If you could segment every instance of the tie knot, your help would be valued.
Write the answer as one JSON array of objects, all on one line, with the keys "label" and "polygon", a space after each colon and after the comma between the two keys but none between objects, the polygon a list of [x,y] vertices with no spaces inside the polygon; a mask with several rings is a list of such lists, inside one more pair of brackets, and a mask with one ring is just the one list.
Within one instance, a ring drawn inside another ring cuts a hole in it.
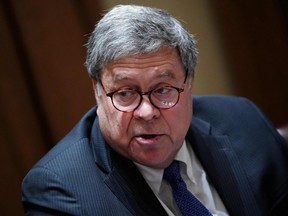
[{"label": "tie knot", "polygon": [[169,182],[171,184],[177,183],[181,178],[180,171],[180,166],[179,161],[174,160],[168,167],[164,169],[164,173],[163,178]]}]

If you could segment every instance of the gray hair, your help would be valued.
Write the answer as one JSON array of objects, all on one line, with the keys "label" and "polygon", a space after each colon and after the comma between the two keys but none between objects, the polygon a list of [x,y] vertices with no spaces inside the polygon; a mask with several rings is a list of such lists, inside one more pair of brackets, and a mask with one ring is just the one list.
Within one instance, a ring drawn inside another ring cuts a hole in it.
[{"label": "gray hair", "polygon": [[181,24],[178,20],[173,17],[166,11],[154,8],[132,5],[118,5],[111,9],[96,25],[86,45],[87,51],[86,66],[90,77],[97,80],[100,79],[100,74],[103,68],[110,62],[128,56],[155,52],[164,46],[172,47],[177,49],[180,55],[186,73],[193,75],[197,60],[197,54],[198,54],[193,35],[188,32]]}]

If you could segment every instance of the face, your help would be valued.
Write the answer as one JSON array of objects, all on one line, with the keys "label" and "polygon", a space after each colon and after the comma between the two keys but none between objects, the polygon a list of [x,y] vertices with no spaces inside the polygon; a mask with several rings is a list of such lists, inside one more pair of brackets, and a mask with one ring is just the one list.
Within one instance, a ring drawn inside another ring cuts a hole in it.
[{"label": "face", "polygon": [[[101,79],[104,89],[96,88],[97,82],[93,81],[94,90],[98,106],[97,112],[100,123],[100,127],[105,139],[112,148],[120,154],[138,163],[154,168],[164,168],[169,165],[182,145],[184,141],[192,116],[192,86],[191,88],[192,77],[189,77],[184,85],[185,73],[180,58],[176,49],[165,47],[154,53],[127,57],[122,58],[107,65],[103,70]],[[147,95],[143,96],[143,100],[137,109],[131,112],[122,112],[115,109],[110,98],[105,94],[123,88],[135,89],[142,92],[146,92],[164,85],[169,85],[184,89],[177,104],[173,107],[169,109],[158,109],[151,104]],[[101,91],[100,95],[97,91]]]}]

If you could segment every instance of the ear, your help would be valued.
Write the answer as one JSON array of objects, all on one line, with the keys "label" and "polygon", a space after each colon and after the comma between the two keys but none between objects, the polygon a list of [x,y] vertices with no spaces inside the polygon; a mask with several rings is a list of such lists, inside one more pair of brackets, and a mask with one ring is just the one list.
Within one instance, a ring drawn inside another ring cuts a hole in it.
[{"label": "ear", "polygon": [[96,88],[97,82],[95,79],[92,79],[92,83],[94,94],[96,92]]},{"label": "ear", "polygon": [[95,97],[97,100],[97,96],[98,98],[101,94],[101,91],[100,86],[96,79],[92,79],[92,84]]},{"label": "ear", "polygon": [[192,94],[193,92],[193,88],[194,84],[193,86],[194,80],[194,75],[193,74],[195,73],[192,73],[192,74],[188,76],[187,80],[189,89]]}]

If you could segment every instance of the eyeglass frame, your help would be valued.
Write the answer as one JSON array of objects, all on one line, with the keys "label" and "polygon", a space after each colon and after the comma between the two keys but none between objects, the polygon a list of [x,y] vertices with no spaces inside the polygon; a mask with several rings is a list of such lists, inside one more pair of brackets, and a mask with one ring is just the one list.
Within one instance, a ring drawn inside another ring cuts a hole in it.
[{"label": "eyeglass frame", "polygon": [[[173,107],[178,103],[180,98],[180,94],[184,91],[184,86],[183,88],[179,88],[171,85],[167,85],[164,87],[169,87],[174,89],[178,91],[178,96],[177,100],[173,106],[166,108],[162,108],[155,105],[151,99],[151,95],[153,91],[157,89],[158,88],[155,88],[149,91],[143,92],[134,89],[132,90],[136,92],[140,95],[140,99],[138,104],[134,109],[130,110],[124,111],[116,107],[114,103],[113,96],[114,94],[120,90],[122,89],[120,88],[116,90],[108,93],[107,92],[104,87],[102,82],[100,78],[99,81],[99,82],[101,86],[104,91],[106,96],[110,98],[113,106],[115,109],[121,112],[127,113],[135,111],[141,104],[142,103],[143,97],[144,95],[148,95],[149,102],[155,107],[158,109],[164,109],[162,110],[174,108]],[[184,85],[185,85],[188,75],[187,71],[185,74],[185,78],[183,84]]]}]

